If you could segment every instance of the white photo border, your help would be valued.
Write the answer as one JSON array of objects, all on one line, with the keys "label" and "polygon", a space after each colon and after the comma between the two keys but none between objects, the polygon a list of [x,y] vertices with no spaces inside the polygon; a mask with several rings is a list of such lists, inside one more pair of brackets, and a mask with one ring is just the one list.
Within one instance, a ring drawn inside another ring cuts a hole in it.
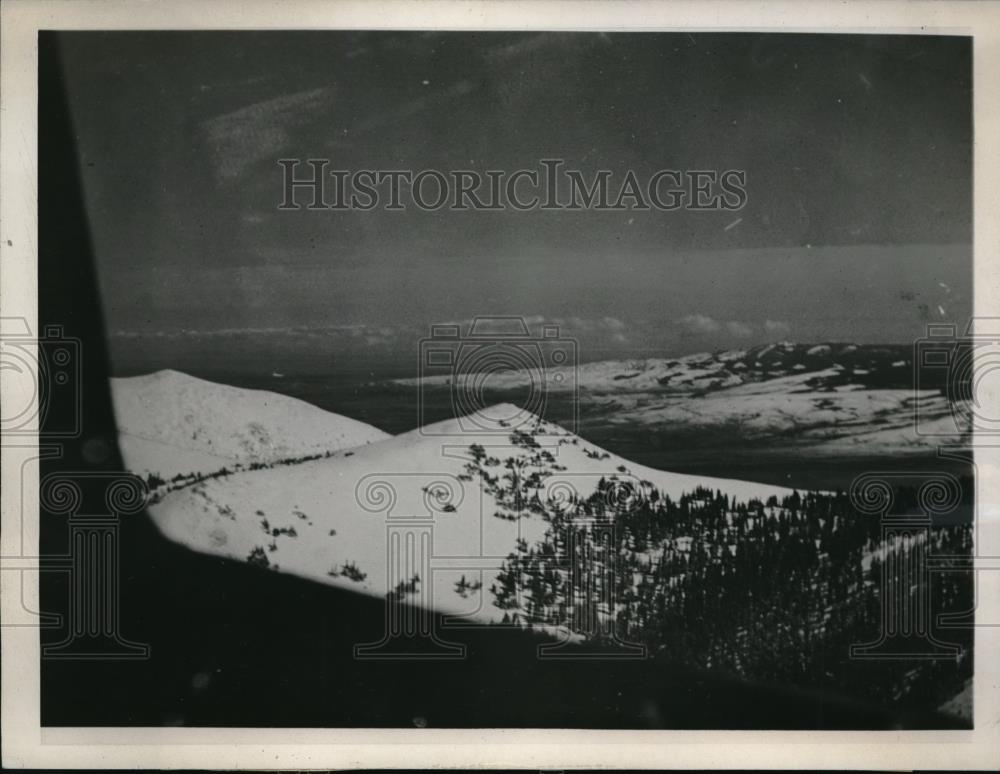
[{"label": "white photo border", "polygon": [[[1000,316],[1000,2],[880,1],[824,2],[725,0],[662,2],[562,0],[519,1],[307,0],[279,3],[262,0],[180,0],[159,3],[101,0],[7,0],[0,9],[0,307],[4,317],[37,321],[37,32],[49,29],[406,29],[410,30],[727,31],[972,35],[974,64],[974,289],[976,317]],[[1000,630],[982,625],[975,631],[974,730],[864,732],[672,731],[361,729],[53,728],[40,726],[38,630],[2,626],[2,751],[4,767],[89,768],[248,768],[461,767],[576,768],[580,767],[709,768],[995,769],[1000,759]],[[38,538],[37,467],[27,470],[27,489],[21,491],[20,470],[10,465],[10,449],[3,448],[0,556],[11,556],[23,536],[8,527],[22,522],[27,540]],[[1000,557],[1000,449],[976,447],[979,556]],[[1000,572],[980,573],[978,614],[985,620],[1000,620]],[[10,584],[2,584],[2,614],[5,619],[21,603]],[[23,588],[27,605],[37,602],[37,575]],[[16,384],[0,372],[0,389],[8,400]]]}]

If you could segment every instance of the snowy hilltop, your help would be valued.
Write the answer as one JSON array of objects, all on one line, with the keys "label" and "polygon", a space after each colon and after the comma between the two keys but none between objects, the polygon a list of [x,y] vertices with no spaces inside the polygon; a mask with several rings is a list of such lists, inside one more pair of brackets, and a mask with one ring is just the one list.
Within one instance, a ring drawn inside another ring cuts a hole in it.
[{"label": "snowy hilltop", "polygon": [[181,474],[211,472],[228,466],[275,462],[279,460],[335,451],[386,439],[387,434],[369,425],[324,411],[306,402],[276,393],[243,389],[210,382],[171,370],[164,370],[149,375],[111,380],[112,396],[122,452],[132,471],[144,476],[152,472],[165,479]]},{"label": "snowy hilltop", "polygon": [[636,465],[509,404],[496,405],[472,417],[450,420],[391,437],[369,426],[272,393],[233,389],[167,371],[145,378],[115,380],[114,395],[127,467],[154,482],[153,520],[166,537],[191,548],[379,596],[395,591],[398,582],[387,567],[388,528],[396,517],[422,517],[433,523],[433,556],[444,560],[423,583],[434,608],[484,621],[498,620],[504,614],[483,595],[495,585],[504,560],[520,546],[541,545],[551,527],[544,503],[556,509],[567,499],[585,500],[597,491],[603,479],[620,482],[632,498],[651,492],[675,498],[703,487],[743,501],[785,497],[791,490],[763,484],[676,474]]}]

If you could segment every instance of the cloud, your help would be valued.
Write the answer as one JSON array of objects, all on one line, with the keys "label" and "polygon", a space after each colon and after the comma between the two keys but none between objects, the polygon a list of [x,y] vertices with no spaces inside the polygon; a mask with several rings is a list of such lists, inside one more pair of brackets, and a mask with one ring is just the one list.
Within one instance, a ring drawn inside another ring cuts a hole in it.
[{"label": "cloud", "polygon": [[764,323],[764,328],[767,333],[772,334],[784,335],[790,333],[791,327],[787,322],[781,321],[777,321],[768,319]]},{"label": "cloud", "polygon": [[397,124],[422,112],[441,111],[455,100],[476,91],[481,86],[474,80],[465,79],[411,100],[398,104],[390,110],[380,110],[367,119],[356,122],[352,131],[355,136],[388,125]]},{"label": "cloud", "polygon": [[[213,341],[291,340],[301,342],[309,340],[321,345],[341,346],[352,349],[361,346],[403,347],[412,346],[430,334],[432,326],[406,326],[379,324],[352,323],[331,325],[257,326],[207,328],[203,329],[183,328],[134,330],[120,329],[110,334],[116,340]],[[530,338],[542,337],[542,326],[558,325],[560,338],[572,338],[580,334],[588,334],[594,338],[621,344],[627,343],[627,326],[622,320],[612,317],[583,319],[579,317],[563,318],[535,315],[526,317],[514,316],[487,316],[436,323],[434,324],[459,326],[460,337],[470,336],[473,324],[477,322],[476,334],[501,338],[523,335],[526,327]]]},{"label": "cloud", "polygon": [[478,321],[477,330],[483,332],[501,334],[509,331],[523,322],[532,335],[539,335],[542,325],[554,325],[559,327],[561,333],[572,337],[584,333],[609,335],[614,341],[624,341],[628,325],[619,318],[608,316],[597,318],[584,318],[579,316],[563,317],[552,317],[539,314],[524,316],[500,316],[484,315],[479,317],[436,323],[442,325],[458,325],[465,333]]},{"label": "cloud", "polygon": [[716,332],[720,330],[721,326],[717,321],[710,317],[700,314],[692,314],[681,318],[677,321],[688,333],[702,335]]},{"label": "cloud", "polygon": [[747,338],[753,335],[753,328],[746,324],[738,321],[729,321],[726,325],[727,331],[732,335],[739,338]]},{"label": "cloud", "polygon": [[385,342],[406,332],[402,329],[390,326],[361,324],[345,324],[329,326],[289,326],[200,329],[181,328],[161,330],[117,330],[112,334],[112,338],[125,339],[142,339],[147,338],[172,340],[203,339],[216,339],[284,337],[320,339],[335,338],[350,340],[364,339],[368,343]]},{"label": "cloud", "polygon": [[[296,125],[323,103],[330,96],[326,88],[316,88],[257,102],[209,119],[201,124],[215,163],[217,176],[224,181],[231,181],[241,176],[246,169],[256,162],[275,159],[290,141],[290,134]],[[307,175],[312,172],[307,168],[300,175]]]},{"label": "cloud", "polygon": [[677,320],[677,322],[684,330],[685,335],[705,335],[718,333],[724,331],[735,338],[748,338],[754,334],[754,329],[746,323],[734,320],[722,323],[709,316],[701,314],[691,314]]}]

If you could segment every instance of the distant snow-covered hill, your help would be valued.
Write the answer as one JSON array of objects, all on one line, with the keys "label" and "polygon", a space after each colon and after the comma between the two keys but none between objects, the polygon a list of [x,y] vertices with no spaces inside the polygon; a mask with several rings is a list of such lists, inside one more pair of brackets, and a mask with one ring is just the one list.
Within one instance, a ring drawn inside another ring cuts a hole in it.
[{"label": "distant snow-covered hill", "polygon": [[874,455],[892,455],[933,452],[945,437],[957,442],[960,437],[950,402],[937,392],[906,389],[871,388],[842,378],[838,371],[831,369],[817,373],[782,376],[767,380],[748,382],[696,395],[633,393],[609,396],[593,407],[584,406],[582,427],[604,425],[676,432],[724,431],[736,441],[761,443],[761,452],[770,448],[795,447],[814,455],[852,453]]},{"label": "distant snow-covered hill", "polygon": [[275,393],[237,388],[205,381],[176,371],[164,370],[145,376],[111,379],[111,390],[123,454],[133,471],[144,476],[153,473],[165,479],[194,472],[207,473],[236,464],[268,463],[283,459],[330,452],[374,442],[390,436],[367,424],[322,410],[303,401]]},{"label": "distant snow-covered hill", "polygon": [[[887,455],[935,453],[941,443],[959,443],[969,429],[956,424],[953,406],[943,392],[943,375],[925,373],[917,386],[911,345],[802,344],[781,342],[747,349],[694,354],[682,357],[602,361],[544,369],[545,389],[555,395],[576,389],[581,430],[590,437],[603,437],[617,428],[672,436],[718,430],[733,442],[754,442],[767,451],[789,447],[814,455]],[[490,389],[499,396],[506,390],[523,389],[540,371],[513,370],[490,374]],[[420,382],[425,389],[455,389],[466,377],[435,376],[419,380],[397,380],[396,384],[413,386]]]},{"label": "distant snow-covered hill", "polygon": [[[589,393],[614,394],[625,392],[668,392],[682,394],[702,394],[745,384],[771,380],[791,375],[808,374],[816,388],[830,387],[851,382],[870,389],[883,388],[906,389],[913,384],[912,345],[860,345],[848,343],[805,344],[783,341],[749,348],[698,353],[672,358],[648,358],[598,361],[558,366],[547,365],[544,370],[549,391],[566,391],[578,388]],[[491,385],[499,389],[521,388],[529,378],[536,378],[539,371],[513,370],[491,373]],[[429,386],[445,386],[456,380],[450,375],[444,374],[416,379],[396,379],[397,384],[415,384],[419,382]]]}]

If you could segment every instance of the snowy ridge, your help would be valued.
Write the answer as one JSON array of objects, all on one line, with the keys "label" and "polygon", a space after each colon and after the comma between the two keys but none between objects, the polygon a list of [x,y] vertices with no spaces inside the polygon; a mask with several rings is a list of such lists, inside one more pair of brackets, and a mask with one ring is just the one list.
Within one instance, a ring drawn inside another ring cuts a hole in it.
[{"label": "snowy ridge", "polygon": [[143,475],[154,473],[164,479],[193,472],[206,473],[237,464],[265,463],[287,458],[326,453],[388,438],[387,434],[369,425],[322,410],[303,401],[271,392],[237,388],[205,381],[176,371],[164,370],[145,376],[111,379],[111,391],[123,452],[133,472]]},{"label": "snowy ridge", "polygon": [[[512,492],[528,493],[543,503],[557,502],[570,491],[582,500],[594,494],[601,479],[620,480],[639,491],[654,489],[674,498],[703,486],[743,501],[787,496],[791,490],[757,483],[676,474],[636,465],[514,407],[502,403],[475,416],[472,429],[468,420],[449,420],[396,436],[311,458],[287,460],[220,472],[218,467],[203,471],[208,475],[160,485],[148,512],[165,537],[194,549],[382,597],[397,588],[401,579],[388,575],[387,538],[391,518],[421,516],[433,520],[432,578],[420,578],[406,590],[439,611],[468,616],[477,621],[498,621],[504,613],[492,604],[492,589],[503,562],[520,544],[531,546],[541,544],[550,526],[544,514],[512,501]],[[230,388],[199,382],[195,387],[200,406],[217,404],[206,392],[228,397]],[[151,462],[125,445],[126,464],[137,473],[149,467]],[[302,408],[290,401],[270,405],[292,411],[292,421]],[[341,428],[343,418],[328,414],[327,422]],[[207,449],[225,445],[205,437]],[[185,467],[183,452],[174,467]],[[516,425],[500,418],[517,416]]]},{"label": "snowy ridge", "polygon": [[[147,511],[164,537],[198,552],[256,565],[261,573],[283,572],[378,598],[396,598],[473,622],[526,626],[573,641],[602,636],[587,621],[612,622],[624,638],[699,669],[721,668],[754,680],[798,662],[802,647],[794,632],[815,632],[833,647],[877,624],[876,588],[884,561],[912,561],[913,541],[883,539],[878,523],[854,510],[846,494],[806,493],[743,481],[669,473],[633,463],[510,404],[499,403],[471,417],[444,421],[352,448],[310,453],[308,448],[283,447],[277,459],[265,460],[256,446],[253,462],[217,467],[222,457],[160,444],[159,453],[174,453],[173,465],[200,466],[200,474],[165,481],[149,478],[155,490]],[[796,665],[790,679],[847,685],[853,671],[820,648],[815,659]],[[810,394],[814,387],[796,377],[743,386],[747,400]],[[858,691],[917,691],[937,680],[955,694],[952,677],[913,672],[884,688],[863,679]],[[957,557],[972,546],[971,532],[958,526],[934,532],[933,553]],[[616,590],[613,601],[593,597],[590,581],[576,584],[577,557],[589,563],[603,587]],[[231,396],[230,388],[201,382],[196,388],[201,410]],[[125,462],[136,472],[150,467],[149,448],[124,446]],[[298,401],[278,404],[291,412],[287,423],[278,415],[268,415],[280,429],[301,419]],[[947,610],[966,611],[972,603],[956,585]],[[950,713],[967,712],[968,689],[941,707]],[[316,426],[344,427],[343,417],[313,415]],[[230,443],[244,423],[222,423]],[[746,642],[759,643],[759,658],[747,659]],[[968,662],[958,660],[953,674],[968,675]],[[601,531],[609,518],[617,525],[610,535]],[[846,390],[844,394],[866,398],[864,391]],[[247,398],[255,406],[265,392]]]}]

